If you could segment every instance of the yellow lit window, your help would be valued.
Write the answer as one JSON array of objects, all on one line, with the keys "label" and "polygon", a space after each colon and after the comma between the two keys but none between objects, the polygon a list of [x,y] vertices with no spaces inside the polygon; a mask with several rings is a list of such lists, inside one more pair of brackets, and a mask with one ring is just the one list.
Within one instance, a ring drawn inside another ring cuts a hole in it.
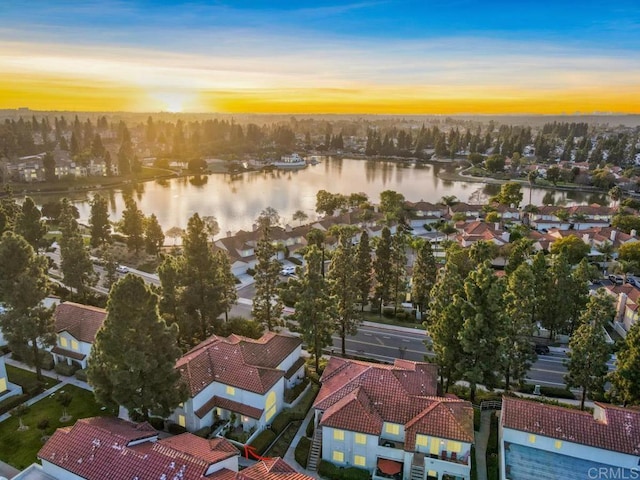
[{"label": "yellow lit window", "polygon": [[67,347],[68,345],[67,339],[64,337],[59,337],[60,345],[62,347]]},{"label": "yellow lit window", "polygon": [[71,343],[71,348],[74,350],[79,350],[79,346],[77,341],[76,340],[72,340]]},{"label": "yellow lit window", "polygon": [[433,477],[437,478],[437,472],[434,470],[430,470],[429,469],[428,474],[429,477]]},{"label": "yellow lit window", "polygon": [[418,434],[416,436],[416,445],[426,447],[428,444],[428,436],[424,435]]},{"label": "yellow lit window", "polygon": [[180,408],[184,408],[184,402],[180,402],[182,403],[178,403],[180,404],[178,405]]},{"label": "yellow lit window", "polygon": [[230,386],[226,386],[226,394],[233,396],[235,395],[235,388]]},{"label": "yellow lit window", "polygon": [[359,455],[355,455],[354,458],[354,465],[357,466],[365,467],[366,465],[366,458],[363,456]]},{"label": "yellow lit window", "polygon": [[536,441],[536,436],[534,434],[530,434],[528,439],[530,444],[531,442],[533,445]]},{"label": "yellow lit window", "polygon": [[367,440],[367,436],[364,434],[360,433],[356,433],[355,436],[355,443],[358,444],[366,444]]},{"label": "yellow lit window", "polygon": [[438,455],[440,451],[440,444],[436,439],[432,439],[431,442],[430,450],[430,454],[433,454]]},{"label": "yellow lit window", "polygon": [[187,426],[186,425],[186,419],[184,415],[178,415],[178,424],[183,427]]},{"label": "yellow lit window", "polygon": [[385,429],[387,433],[395,435],[399,435],[400,431],[400,426],[397,424],[393,424],[387,423]]},{"label": "yellow lit window", "polygon": [[447,450],[450,452],[460,453],[462,449],[462,445],[461,442],[452,441],[448,441],[447,444]]},{"label": "yellow lit window", "polygon": [[344,431],[342,430],[335,429],[333,432],[333,436],[334,440],[338,440],[343,441],[344,439]]},{"label": "yellow lit window", "polygon": [[8,389],[7,386],[7,381],[5,377],[0,377],[0,393],[4,392]]},{"label": "yellow lit window", "polygon": [[273,391],[268,394],[265,405],[266,412],[265,417],[266,421],[269,421],[276,413],[276,406],[277,408],[276,399],[276,395],[274,391]]},{"label": "yellow lit window", "polygon": [[338,462],[343,463],[344,461],[344,453],[340,451],[333,451],[332,458],[334,462]]},{"label": "yellow lit window", "polygon": [[557,449],[561,449],[562,445],[562,441],[558,440],[556,440],[555,443],[555,448]]}]

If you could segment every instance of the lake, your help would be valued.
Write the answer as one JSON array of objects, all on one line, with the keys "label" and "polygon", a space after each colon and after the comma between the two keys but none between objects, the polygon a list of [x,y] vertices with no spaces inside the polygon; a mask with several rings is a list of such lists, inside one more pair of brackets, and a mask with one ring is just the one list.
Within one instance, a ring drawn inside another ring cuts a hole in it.
[{"label": "lake", "polygon": [[[438,202],[444,195],[455,195],[459,200],[471,203],[482,203],[499,190],[500,186],[469,182],[445,181],[438,177],[439,170],[452,167],[440,164],[414,165],[376,160],[344,159],[326,157],[320,163],[301,170],[261,172],[248,172],[235,175],[219,174],[197,177],[186,177],[142,183],[128,187],[145,215],[155,214],[165,231],[174,226],[185,228],[189,217],[198,212],[201,216],[213,215],[217,218],[223,235],[229,231],[235,232],[240,229],[250,229],[255,219],[264,208],[271,206],[279,212],[282,222],[293,224],[292,215],[297,209],[306,212],[311,220],[317,217],[315,210],[316,192],[322,189],[335,193],[365,192],[374,203],[379,202],[379,194],[385,190],[394,190],[403,194],[408,201]],[[532,192],[532,202],[539,205],[544,203],[567,204],[605,202],[607,195],[572,191],[556,191],[534,188]],[[111,190],[100,190],[100,194],[109,199],[112,220],[120,220],[124,207],[123,188]],[[81,222],[86,223],[90,212],[89,201],[93,194],[84,192],[66,195],[79,209]],[[52,197],[33,197],[37,203],[50,201]],[[523,187],[524,202],[528,203],[529,187]]]}]

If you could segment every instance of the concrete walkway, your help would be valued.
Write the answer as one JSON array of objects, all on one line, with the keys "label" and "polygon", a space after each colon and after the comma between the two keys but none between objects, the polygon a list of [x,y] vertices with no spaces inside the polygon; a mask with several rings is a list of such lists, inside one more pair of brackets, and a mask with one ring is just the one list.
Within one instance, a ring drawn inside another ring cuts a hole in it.
[{"label": "concrete walkway", "polygon": [[314,417],[314,410],[312,407],[307,414],[283,458],[287,464],[291,466],[299,472],[314,478],[318,479],[322,478],[315,472],[309,471],[301,467],[295,460],[295,448],[298,444],[301,438],[306,435],[306,429],[308,422]]},{"label": "concrete walkway", "polygon": [[494,410],[483,410],[481,414],[480,431],[475,433],[475,456],[476,464],[477,480],[487,480],[486,452],[490,431],[491,416],[494,414]]},{"label": "concrete walkway", "polygon": [[[86,382],[79,380],[74,376],[69,376],[69,377],[61,375],[54,371],[42,370],[42,375],[49,378],[55,379],[65,384],[69,384],[89,391],[93,391],[90,385]],[[5,356],[5,363],[12,366],[35,373],[35,368],[29,366],[22,362],[17,361],[12,358]]]}]

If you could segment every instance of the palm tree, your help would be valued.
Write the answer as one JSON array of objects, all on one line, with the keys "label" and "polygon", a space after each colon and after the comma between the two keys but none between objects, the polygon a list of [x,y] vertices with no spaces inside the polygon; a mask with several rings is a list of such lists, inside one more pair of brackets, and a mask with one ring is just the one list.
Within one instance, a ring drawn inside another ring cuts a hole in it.
[{"label": "palm tree", "polygon": [[451,207],[459,202],[458,198],[454,195],[448,195],[450,196],[445,196],[441,197],[441,203],[442,203],[448,207],[448,212],[450,215],[451,211]]},{"label": "palm tree", "polygon": [[451,223],[445,222],[440,224],[437,228],[439,231],[447,236],[447,240],[449,240],[449,236],[457,231],[457,230]]},{"label": "palm tree", "polygon": [[609,190],[608,194],[613,202],[619,206],[619,201],[622,197],[623,196],[623,192],[621,188],[620,187],[616,185]]},{"label": "palm tree", "polygon": [[538,172],[534,170],[530,171],[527,178],[529,183],[529,190],[530,188],[529,195],[529,205],[533,204],[532,203],[532,188],[535,184],[538,177]]},{"label": "palm tree", "polygon": [[605,270],[609,269],[608,268],[609,262],[615,249],[612,243],[608,241],[604,241],[604,242],[597,246],[596,248],[599,253],[601,253],[604,258]]}]

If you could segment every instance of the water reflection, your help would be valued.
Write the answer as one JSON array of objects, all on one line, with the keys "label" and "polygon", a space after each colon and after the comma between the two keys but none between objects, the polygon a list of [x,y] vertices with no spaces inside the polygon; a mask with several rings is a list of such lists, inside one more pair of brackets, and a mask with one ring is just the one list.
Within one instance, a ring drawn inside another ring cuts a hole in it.
[{"label": "water reflection", "polygon": [[[101,194],[109,199],[112,220],[120,219],[124,207],[123,194],[132,194],[143,212],[148,215],[155,213],[164,230],[175,226],[185,228],[189,217],[194,213],[216,216],[223,232],[250,228],[258,214],[267,206],[273,206],[289,224],[293,213],[299,209],[308,214],[311,221],[318,217],[315,211],[315,194],[322,189],[336,193],[365,192],[373,202],[379,201],[379,193],[388,189],[399,191],[410,201],[422,200],[435,203],[446,195],[455,195],[461,202],[482,203],[499,191],[499,185],[487,185],[476,183],[441,181],[437,176],[447,165],[437,164],[414,167],[392,162],[350,159],[335,159],[330,157],[321,159],[322,163],[302,170],[262,172],[245,172],[232,175],[224,174],[172,179],[125,186],[116,190],[102,190]],[[579,192],[555,192],[534,188],[532,192],[533,204],[542,204],[544,200],[565,203],[589,203],[604,199],[604,195]],[[77,207],[84,222],[88,219],[90,211],[88,202],[94,194],[85,192],[65,194]],[[56,198],[41,196],[34,199],[40,204]],[[529,187],[523,187],[524,201],[528,203]]]}]

